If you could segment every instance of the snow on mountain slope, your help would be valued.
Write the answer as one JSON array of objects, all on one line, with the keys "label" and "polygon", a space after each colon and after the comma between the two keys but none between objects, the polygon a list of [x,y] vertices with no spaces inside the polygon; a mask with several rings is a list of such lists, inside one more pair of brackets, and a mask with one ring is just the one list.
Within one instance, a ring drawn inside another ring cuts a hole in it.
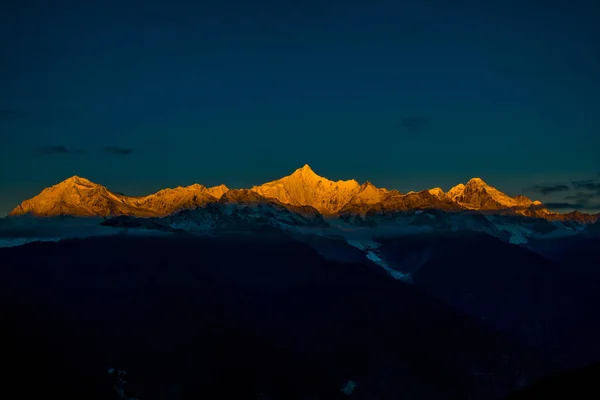
[{"label": "snow on mountain slope", "polygon": [[451,199],[454,200],[462,194],[465,188],[465,186],[463,183],[459,183],[459,184],[453,187],[447,192],[447,196]]},{"label": "snow on mountain slope", "polygon": [[468,209],[485,210],[493,210],[518,207],[530,207],[533,203],[531,200],[521,195],[513,198],[491,186],[481,179],[476,177],[471,179],[466,185],[460,184],[450,189],[449,196],[458,204]]},{"label": "snow on mountain slope", "polygon": [[221,185],[213,187],[207,188],[206,191],[212,196],[218,199],[220,199],[225,193],[229,191],[229,189],[226,185],[222,184]]},{"label": "snow on mountain slope", "polygon": [[441,188],[437,187],[428,190],[429,193],[440,199],[446,199],[447,197],[447,196]]},{"label": "snow on mountain slope", "polygon": [[305,205],[313,207],[323,214],[334,214],[347,204],[350,199],[362,189],[357,181],[353,180],[333,182],[318,175],[311,169],[309,165],[304,165],[289,176],[258,186],[254,186],[251,190],[256,192],[267,198],[274,198],[285,204],[296,205]]},{"label": "snow on mountain slope", "polygon": [[180,210],[194,208],[215,201],[216,197],[210,194],[209,189],[202,185],[195,184],[190,186],[164,189],[150,195],[137,199],[128,199],[127,201],[138,209],[151,210],[160,216],[164,216]]},{"label": "snow on mountain slope", "polygon": [[[496,229],[504,234],[508,234],[508,242],[514,244],[524,245],[529,243],[531,239],[548,239],[564,237],[576,235],[585,229],[585,225],[579,224],[565,224],[560,221],[554,221],[542,219],[536,219],[517,216],[507,216],[489,215],[485,217],[494,225]],[[494,236],[505,239],[504,235],[495,234]]]},{"label": "snow on mountain slope", "polygon": [[[137,209],[128,202],[128,198],[111,192],[107,189],[84,178],[73,176],[51,187],[45,189],[38,195],[23,202],[10,213],[11,216],[29,214],[40,216],[56,216],[60,215],[83,216],[100,216],[126,214],[134,213]],[[151,210],[140,210],[143,216],[157,215]]]},{"label": "snow on mountain slope", "polygon": [[[330,221],[330,227],[323,230],[321,235],[342,240],[352,247],[361,251],[364,257],[379,266],[395,279],[411,283],[415,273],[435,255],[435,246],[443,247],[443,243],[435,242],[435,237],[462,237],[466,235],[481,234],[499,239],[503,242],[524,247],[531,241],[536,241],[576,235],[585,231],[586,226],[578,223],[570,225],[559,221],[550,221],[515,215],[486,215],[472,211],[450,213],[437,210],[418,210],[416,211],[379,215],[376,221],[370,220],[370,224],[358,225],[338,219],[336,223]],[[404,256],[395,256],[390,258],[388,253],[382,252],[381,241],[401,243],[414,240],[419,237],[430,238],[423,241],[431,244],[420,249],[413,249]]]},{"label": "snow on mountain slope", "polygon": [[359,190],[356,194],[352,196],[346,204],[346,206],[353,205],[360,205],[364,204],[369,205],[373,205],[379,203],[383,201],[390,195],[390,191],[384,188],[378,188],[374,186],[371,182],[367,181],[362,185],[360,186]]},{"label": "snow on mountain slope", "polygon": [[216,200],[229,190],[223,185],[209,189],[202,185],[196,184],[186,187],[179,187],[172,189],[164,189],[148,196],[136,197],[131,197],[111,192],[105,187],[78,176],[73,176],[51,187],[45,189],[35,197],[24,201],[8,215],[15,216],[29,214],[42,217],[68,215],[81,217],[131,215],[139,217],[165,216],[182,209],[194,208]]},{"label": "snow on mountain slope", "polygon": [[404,273],[389,266],[388,262],[382,258],[380,253],[378,249],[382,245],[372,240],[370,240],[363,242],[355,240],[347,240],[347,243],[354,247],[355,247],[366,252],[366,258],[373,262],[384,269],[392,278],[403,281],[410,282],[410,275]]},{"label": "snow on mountain slope", "polygon": [[571,225],[558,221],[550,221],[511,215],[484,215],[476,211],[456,212],[445,212],[438,210],[416,210],[418,211],[389,213],[384,215],[371,216],[369,220],[361,225],[341,219],[334,221],[328,220],[330,226],[322,231],[322,235],[343,240],[353,247],[362,251],[364,256],[382,267],[393,277],[410,283],[412,275],[428,260],[431,253],[427,251],[419,252],[419,257],[400,260],[390,260],[380,252],[379,238],[394,238],[400,242],[407,238],[439,234],[452,236],[473,232],[489,235],[510,244],[523,246],[534,240],[549,239],[576,235],[585,229],[585,225],[575,223]]},{"label": "snow on mountain slope", "polygon": [[160,218],[153,218],[143,219],[128,217],[116,217],[103,222],[103,225],[118,228],[135,228],[168,231],[184,231],[190,233],[206,233],[227,230],[252,230],[268,227],[286,230],[301,226],[316,228],[328,227],[321,214],[309,207],[301,206],[288,206],[272,199],[266,199],[258,194],[249,190],[230,190],[217,202],[212,202],[194,209],[188,209]]},{"label": "snow on mountain slope", "polygon": [[306,164],[288,176],[247,190],[231,191],[224,185],[208,188],[199,184],[162,190],[146,196],[131,197],[109,191],[107,188],[75,175],[60,183],[45,189],[35,197],[24,201],[11,212],[11,216],[30,214],[36,216],[56,216],[65,215],[82,217],[127,215],[138,217],[156,217],[167,216],[184,209],[192,209],[225,199],[230,202],[239,202],[241,192],[245,202],[254,201],[250,192],[260,196],[260,202],[267,198],[290,207],[308,207],[328,216],[338,216],[347,222],[352,221],[357,224],[375,224],[380,220],[397,220],[397,214],[419,210],[443,210],[449,212],[461,212],[467,210],[508,215],[521,215],[532,218],[566,222],[573,221],[583,224],[592,223],[598,220],[599,216],[577,212],[562,214],[550,212],[538,201],[533,201],[522,195],[511,197],[491,186],[479,178],[472,178],[466,185],[462,183],[452,188],[446,194],[440,187],[405,194],[392,190],[376,187],[368,181],[361,185],[356,180],[332,181],[317,174]]}]

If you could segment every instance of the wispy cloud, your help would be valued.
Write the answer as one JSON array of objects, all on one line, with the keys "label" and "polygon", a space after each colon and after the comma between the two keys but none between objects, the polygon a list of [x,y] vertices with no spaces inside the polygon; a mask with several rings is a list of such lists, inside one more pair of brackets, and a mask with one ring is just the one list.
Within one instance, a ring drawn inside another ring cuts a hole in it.
[{"label": "wispy cloud", "polygon": [[530,188],[530,191],[536,192],[545,195],[562,192],[566,192],[570,190],[569,186],[565,184],[552,184],[550,185],[535,185]]},{"label": "wispy cloud", "polygon": [[108,146],[104,148],[105,153],[116,155],[125,156],[132,154],[134,150],[133,148],[125,148],[114,146]]},{"label": "wispy cloud", "polygon": [[582,204],[587,204],[591,202],[593,200],[599,197],[600,197],[599,195],[595,193],[585,192],[578,192],[577,194],[571,195],[565,197],[565,200],[572,200]]},{"label": "wispy cloud", "polygon": [[[545,196],[550,196],[551,202],[544,202],[543,207],[556,210],[565,210],[569,209],[592,212],[597,212],[600,208],[600,179],[595,178],[593,179],[577,180],[566,183],[544,184],[533,185],[525,190],[538,193]],[[563,193],[562,199],[556,197]]]},{"label": "wispy cloud", "polygon": [[538,208],[547,208],[551,210],[564,210],[568,209],[581,211],[586,212],[596,212],[600,211],[600,201],[590,202],[592,201],[576,201],[572,202],[567,201],[563,202],[553,202],[545,203]]},{"label": "wispy cloud", "polygon": [[586,204],[567,202],[551,202],[549,203],[545,203],[544,206],[551,209],[577,209],[581,210],[586,208]]},{"label": "wispy cloud", "polygon": [[600,179],[596,180],[592,179],[587,179],[589,180],[585,180],[573,181],[572,183],[573,187],[578,190],[588,191],[592,191],[595,192],[600,195]]},{"label": "wispy cloud", "polygon": [[74,150],[62,145],[57,145],[55,146],[40,146],[36,147],[33,151],[33,156],[59,155],[69,155],[82,154],[85,152],[82,150]]}]

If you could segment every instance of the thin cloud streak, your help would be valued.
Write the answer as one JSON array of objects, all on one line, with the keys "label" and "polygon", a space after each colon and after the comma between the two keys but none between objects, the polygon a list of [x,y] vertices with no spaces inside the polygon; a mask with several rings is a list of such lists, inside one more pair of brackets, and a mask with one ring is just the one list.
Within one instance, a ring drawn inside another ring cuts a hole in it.
[{"label": "thin cloud streak", "polygon": [[125,148],[114,146],[108,146],[104,148],[105,153],[116,155],[125,156],[129,155],[133,153],[134,149],[130,148]]},{"label": "thin cloud streak", "polygon": [[563,184],[555,184],[553,185],[534,185],[534,186],[530,188],[530,190],[541,194],[543,195],[547,195],[555,193],[566,192],[570,190],[570,186]]},{"label": "thin cloud streak", "polygon": [[76,150],[70,149],[63,145],[57,145],[55,146],[42,146],[36,147],[33,151],[33,155],[36,156],[62,155],[71,155],[84,154],[84,150]]}]

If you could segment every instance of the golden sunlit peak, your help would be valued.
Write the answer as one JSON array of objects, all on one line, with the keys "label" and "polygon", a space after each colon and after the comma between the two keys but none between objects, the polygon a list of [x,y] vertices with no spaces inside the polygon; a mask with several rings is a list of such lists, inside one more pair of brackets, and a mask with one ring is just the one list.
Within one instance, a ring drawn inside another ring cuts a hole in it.
[{"label": "golden sunlit peak", "polygon": [[469,180],[468,184],[483,185],[487,185],[487,183],[482,179],[478,177],[474,177]]},{"label": "golden sunlit peak", "polygon": [[297,176],[299,176],[297,175],[309,177],[307,176],[318,176],[307,163],[303,167],[296,169],[292,175]]},{"label": "golden sunlit peak", "polygon": [[436,188],[429,189],[428,192],[433,195],[436,196],[440,197],[444,195],[445,194],[443,190],[439,187],[434,187]]},{"label": "golden sunlit peak", "polygon": [[68,183],[88,184],[92,184],[93,182],[85,178],[75,175],[64,180],[63,182]]}]

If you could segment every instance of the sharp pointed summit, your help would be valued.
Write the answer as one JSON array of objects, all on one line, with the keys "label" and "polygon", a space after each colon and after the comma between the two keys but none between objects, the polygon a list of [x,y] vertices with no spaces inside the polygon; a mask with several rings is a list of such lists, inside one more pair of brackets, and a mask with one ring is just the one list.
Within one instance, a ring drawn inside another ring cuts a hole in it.
[{"label": "sharp pointed summit", "polygon": [[81,177],[77,175],[74,175],[64,180],[63,182],[71,182],[84,181],[88,181],[88,182],[90,181],[86,178]]},{"label": "sharp pointed summit", "polygon": [[485,186],[488,186],[486,182],[482,179],[478,177],[473,177],[468,181],[467,185]]},{"label": "sharp pointed summit", "polygon": [[255,203],[274,200],[287,207],[311,207],[324,215],[338,215],[397,212],[428,209],[455,211],[473,210],[482,211],[505,211],[538,218],[554,219],[569,218],[561,214],[549,212],[541,202],[532,200],[522,195],[511,197],[488,184],[480,177],[471,178],[466,184],[461,183],[444,192],[440,187],[402,194],[398,191],[375,187],[369,180],[361,185],[355,179],[333,181],[319,175],[306,163],[289,175],[251,188],[232,191],[224,185],[207,188],[199,183],[185,187],[167,188],[146,196],[130,197],[110,190],[85,178],[74,175],[57,184],[45,189],[36,196],[21,203],[8,215],[13,216],[28,214],[45,217],[62,215],[77,216],[109,216],[128,215],[138,217],[166,216],[181,210],[198,208],[219,201],[227,203],[242,201],[246,203],[251,200]]},{"label": "sharp pointed summit", "polygon": [[360,189],[360,185],[355,180],[341,181],[335,182],[316,174],[307,163],[290,175],[262,185],[253,187],[252,190],[268,198],[274,198],[285,204],[296,205],[308,205],[313,207],[323,214],[333,214],[340,210]]},{"label": "sharp pointed summit", "polygon": [[92,185],[101,186],[97,184],[86,178],[75,175],[72,176],[64,180],[56,185],[54,186],[67,187],[65,186],[80,185]]},{"label": "sharp pointed summit", "polygon": [[291,176],[295,176],[315,178],[321,178],[320,176],[316,174],[312,168],[307,164],[304,165],[304,166],[295,170],[291,175]]}]

